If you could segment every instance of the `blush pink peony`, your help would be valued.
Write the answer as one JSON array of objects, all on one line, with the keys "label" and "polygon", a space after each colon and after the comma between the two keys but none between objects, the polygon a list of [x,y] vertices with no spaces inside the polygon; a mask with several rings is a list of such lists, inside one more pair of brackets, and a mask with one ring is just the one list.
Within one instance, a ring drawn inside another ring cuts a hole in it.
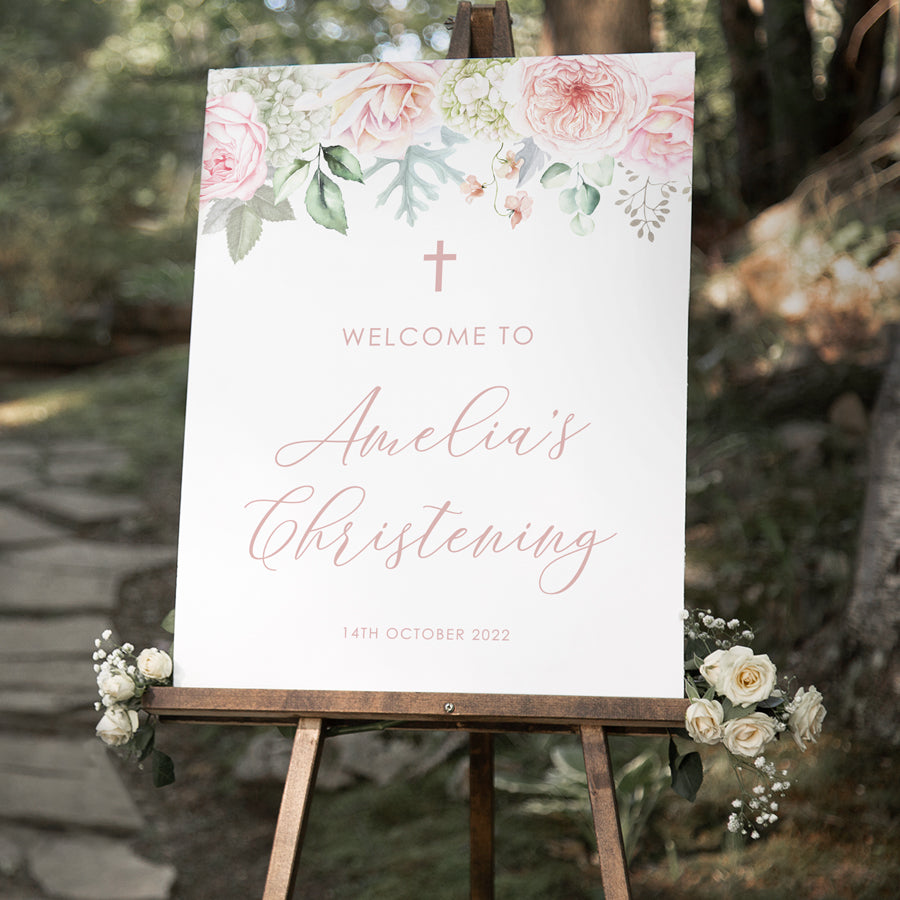
[{"label": "blush pink peony", "polygon": [[668,179],[691,176],[694,114],[693,60],[680,54],[676,57],[661,54],[659,62],[653,66],[657,70],[648,77],[652,98],[649,112],[635,131],[625,151],[628,164],[636,170],[657,178]]},{"label": "blush pink peony", "polygon": [[265,180],[267,173],[265,154],[267,143],[267,131],[259,119],[254,99],[247,93],[239,92],[213,98],[206,108],[206,129],[204,138],[200,201],[205,202],[215,199],[236,198],[244,201],[249,200]]},{"label": "blush pink peony", "polygon": [[645,117],[650,105],[650,94],[644,78],[628,61],[603,55],[524,60],[517,65],[515,74],[521,99],[514,114],[516,129],[525,135],[532,135],[539,147],[552,154],[561,153],[572,158],[587,159],[617,153],[627,144],[633,130]]},{"label": "blush pink peony", "polygon": [[364,154],[377,154],[382,157],[397,158],[404,155],[414,135],[420,135],[439,122],[433,106],[440,71],[437,65],[418,62],[384,62],[374,66],[354,66],[341,73],[325,95],[332,105],[332,139]]}]

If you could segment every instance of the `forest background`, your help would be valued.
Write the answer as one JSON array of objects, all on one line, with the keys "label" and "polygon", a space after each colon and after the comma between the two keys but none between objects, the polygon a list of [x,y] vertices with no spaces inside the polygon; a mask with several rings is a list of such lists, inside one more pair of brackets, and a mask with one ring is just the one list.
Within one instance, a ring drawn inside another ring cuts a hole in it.
[{"label": "forest background", "polygon": [[[757,622],[772,657],[827,692],[829,724],[793,813],[762,846],[739,851],[722,836],[720,809],[727,771],[685,816],[684,801],[662,801],[656,751],[624,746],[619,759],[631,778],[621,789],[636,830],[631,845],[637,887],[650,896],[720,896],[850,897],[892,897],[898,869],[898,792],[891,775],[900,729],[900,522],[900,372],[890,366],[900,308],[898,2],[879,0],[512,0],[516,54],[690,50],[697,52],[686,601]],[[126,446],[135,458],[134,485],[156,498],[159,519],[147,528],[146,538],[174,537],[206,74],[213,67],[444,57],[455,3],[416,0],[5,0],[0,13],[0,399],[47,396],[49,378],[90,401],[91,409],[43,402],[35,419],[0,422],[34,435],[57,428],[102,432]],[[533,896],[598,896],[577,766],[552,746],[511,742],[506,781],[511,799],[537,798],[525,812],[511,801],[510,816],[536,815],[548,828],[525,853],[563,866],[566,888]],[[116,624],[146,630],[148,640],[171,599],[171,575],[129,589]],[[219,734],[198,739],[213,768],[208,781],[234,785],[216,796],[246,819],[256,808],[230,779],[237,739]],[[158,837],[157,854],[198,861],[209,848],[181,839]],[[376,802],[359,787],[346,803],[382,804],[410,815],[411,798],[385,794]],[[310,876],[342,897],[336,863],[323,848],[322,868]],[[177,816],[179,798],[152,801]],[[275,814],[262,804],[259,829]]]}]

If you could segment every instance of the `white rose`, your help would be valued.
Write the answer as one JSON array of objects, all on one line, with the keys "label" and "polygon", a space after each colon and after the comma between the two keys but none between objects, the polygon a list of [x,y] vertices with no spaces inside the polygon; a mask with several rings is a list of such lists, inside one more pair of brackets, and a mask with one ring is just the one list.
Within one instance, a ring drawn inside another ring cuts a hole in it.
[{"label": "white rose", "polygon": [[722,704],[714,700],[699,699],[692,702],[686,711],[685,722],[687,730],[693,741],[706,744],[715,744],[721,742],[723,735],[722,725],[724,714]]},{"label": "white rose", "polygon": [[767,744],[773,740],[776,734],[776,727],[773,719],[764,713],[756,712],[747,716],[726,722],[723,727],[723,742],[728,751],[736,755],[751,758],[758,756]]},{"label": "white rose", "polygon": [[715,687],[717,691],[723,694],[736,705],[747,706],[765,699],[770,696],[775,686],[776,668],[766,654],[755,655],[749,647],[733,646],[718,661],[718,673]]},{"label": "white rose", "polygon": [[108,709],[96,727],[96,734],[106,744],[112,746],[120,746],[129,742],[133,737],[139,726],[139,718],[137,712],[120,706],[114,706]]},{"label": "white rose", "polygon": [[823,704],[823,696],[812,686],[807,690],[801,687],[796,693],[793,701],[789,706],[790,713],[788,723],[793,739],[803,752],[806,748],[806,741],[816,742],[818,737],[821,732],[822,724],[827,712]]},{"label": "white rose", "polygon": [[717,689],[717,684],[720,674],[720,661],[725,654],[724,650],[719,649],[714,651],[705,658],[703,663],[700,667],[700,673],[710,686]]},{"label": "white rose", "polygon": [[137,668],[141,675],[148,680],[159,681],[167,679],[172,673],[173,665],[170,656],[165,652],[156,648],[149,648],[142,651],[137,658]]},{"label": "white rose", "polygon": [[117,672],[101,671],[97,678],[97,682],[103,704],[108,706],[125,701],[133,697],[135,692],[135,685],[133,681],[128,675]]}]

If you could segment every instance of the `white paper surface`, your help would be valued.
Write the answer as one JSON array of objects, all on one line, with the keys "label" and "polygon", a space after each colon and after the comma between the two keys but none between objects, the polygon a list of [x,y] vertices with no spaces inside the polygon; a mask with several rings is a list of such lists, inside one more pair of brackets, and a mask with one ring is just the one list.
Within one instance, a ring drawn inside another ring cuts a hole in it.
[{"label": "white paper surface", "polygon": [[689,268],[692,56],[662,55],[233,70],[211,73],[193,317],[176,610],[178,686],[681,697],[687,303]]}]

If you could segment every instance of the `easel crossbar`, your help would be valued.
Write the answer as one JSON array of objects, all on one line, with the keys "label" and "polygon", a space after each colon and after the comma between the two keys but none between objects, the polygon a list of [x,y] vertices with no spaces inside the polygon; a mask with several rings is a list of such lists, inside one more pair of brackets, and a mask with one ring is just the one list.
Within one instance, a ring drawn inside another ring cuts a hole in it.
[{"label": "easel crossbar", "polygon": [[476,730],[534,730],[535,726],[552,726],[548,730],[569,730],[590,722],[612,730],[639,733],[683,726],[687,700],[671,698],[619,698],[543,695],[512,695],[452,693],[317,691],[158,687],[149,689],[143,696],[144,708],[153,715],[185,721],[225,721],[236,724],[295,724],[299,718],[326,718],[330,720],[401,720],[407,728],[414,722],[422,727]]}]

